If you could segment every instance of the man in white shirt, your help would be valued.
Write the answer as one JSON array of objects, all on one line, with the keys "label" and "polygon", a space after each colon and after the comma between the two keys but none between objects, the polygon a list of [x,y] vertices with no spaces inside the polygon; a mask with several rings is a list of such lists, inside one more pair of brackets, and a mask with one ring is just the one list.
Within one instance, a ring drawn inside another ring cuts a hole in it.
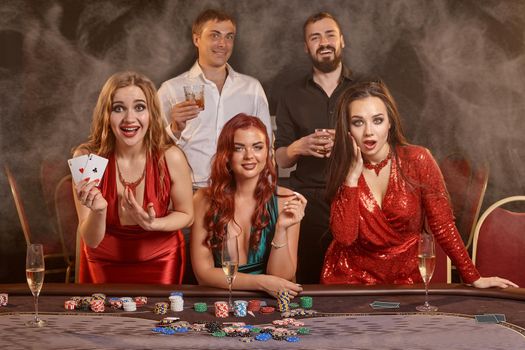
[{"label": "man in white shirt", "polygon": [[[268,104],[263,88],[257,79],[234,71],[227,62],[232,53],[236,29],[235,19],[225,13],[214,10],[205,10],[195,20],[192,27],[193,42],[198,52],[198,59],[190,70],[163,83],[158,92],[164,116],[168,123],[167,132],[185,153],[192,168],[194,177],[193,184],[195,188],[206,186],[210,172],[211,157],[215,154],[217,140],[224,124],[238,113],[243,113],[259,117],[266,125],[270,138],[272,134]],[[183,85],[204,85],[204,111],[193,101],[185,101]]]}]

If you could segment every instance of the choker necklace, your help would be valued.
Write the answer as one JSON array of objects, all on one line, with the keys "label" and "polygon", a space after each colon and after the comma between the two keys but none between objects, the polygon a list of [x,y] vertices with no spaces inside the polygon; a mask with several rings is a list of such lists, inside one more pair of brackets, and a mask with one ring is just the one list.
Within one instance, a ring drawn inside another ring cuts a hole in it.
[{"label": "choker necklace", "polygon": [[380,171],[388,164],[388,162],[392,157],[390,150],[387,156],[387,157],[380,162],[374,165],[375,164],[372,164],[368,161],[364,161],[363,163],[364,167],[370,170],[374,170],[374,171],[376,174],[376,176],[379,176]]},{"label": "choker necklace", "polygon": [[136,196],[136,189],[140,183],[141,183],[145,176],[146,168],[146,164],[145,164],[143,172],[139,179],[133,182],[129,182],[124,179],[121,173],[118,163],[117,159],[115,157],[115,160],[117,168],[119,180],[124,187],[124,188],[129,187],[131,190],[134,196]]}]

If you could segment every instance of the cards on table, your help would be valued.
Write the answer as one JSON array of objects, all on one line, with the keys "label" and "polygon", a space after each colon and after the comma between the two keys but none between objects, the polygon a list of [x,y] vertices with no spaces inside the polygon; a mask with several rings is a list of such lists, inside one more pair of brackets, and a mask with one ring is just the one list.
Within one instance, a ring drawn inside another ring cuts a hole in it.
[{"label": "cards on table", "polygon": [[392,309],[399,308],[400,304],[401,303],[395,302],[376,301],[372,302],[374,303],[368,304],[374,309]]},{"label": "cards on table", "polygon": [[68,162],[72,176],[74,182],[77,183],[87,178],[91,181],[101,180],[105,171],[108,161],[108,159],[99,156],[95,154],[89,154],[76,157],[68,160]]},{"label": "cards on table", "polygon": [[475,319],[477,323],[497,323],[506,322],[506,318],[504,314],[484,314],[480,315],[475,315]]}]

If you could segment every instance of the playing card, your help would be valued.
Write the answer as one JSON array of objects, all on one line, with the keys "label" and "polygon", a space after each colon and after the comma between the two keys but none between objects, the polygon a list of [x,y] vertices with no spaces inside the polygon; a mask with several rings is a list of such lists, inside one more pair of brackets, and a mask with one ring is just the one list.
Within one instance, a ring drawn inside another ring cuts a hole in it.
[{"label": "playing card", "polygon": [[506,322],[506,318],[505,314],[494,314],[494,315],[497,319],[499,324],[501,322]]},{"label": "playing card", "polygon": [[477,323],[498,323],[498,321],[497,317],[493,314],[485,314],[481,315],[475,315],[475,319]]},{"label": "playing card", "polygon": [[395,308],[399,308],[400,304],[401,303],[395,302],[387,302],[379,301],[375,301],[369,305],[374,309],[378,309],[389,308],[387,309]]},{"label": "playing card", "polygon": [[88,158],[87,163],[85,167],[85,170],[81,179],[83,180],[89,177],[89,182],[102,179],[104,172],[108,162],[108,159],[99,156],[95,154],[90,154]]},{"label": "playing card", "polygon": [[73,180],[77,184],[82,178],[88,158],[88,155],[82,155],[68,160],[68,165],[69,165]]}]

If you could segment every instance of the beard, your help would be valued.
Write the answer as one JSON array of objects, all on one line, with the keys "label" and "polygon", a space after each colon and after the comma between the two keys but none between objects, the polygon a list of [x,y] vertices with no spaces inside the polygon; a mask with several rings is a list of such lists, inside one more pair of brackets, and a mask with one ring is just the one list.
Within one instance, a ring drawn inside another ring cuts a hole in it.
[{"label": "beard", "polygon": [[[310,53],[310,58],[315,68],[324,73],[328,73],[332,72],[338,68],[342,60],[342,55],[341,50],[337,51],[334,47],[329,45],[319,47],[315,54]],[[330,49],[334,54],[334,58],[329,60],[329,58],[318,60],[316,54],[321,51],[326,49]]]}]

